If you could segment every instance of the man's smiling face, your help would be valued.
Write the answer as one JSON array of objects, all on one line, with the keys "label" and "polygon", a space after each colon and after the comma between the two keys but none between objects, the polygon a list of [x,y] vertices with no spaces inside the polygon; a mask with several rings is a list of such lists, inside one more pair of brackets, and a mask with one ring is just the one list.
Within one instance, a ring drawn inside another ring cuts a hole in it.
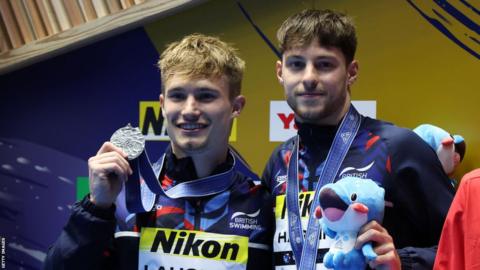
[{"label": "man's smiling face", "polygon": [[298,121],[303,122],[317,124],[337,124],[337,122],[344,114],[348,108],[350,101],[349,85],[354,81],[358,67],[356,61],[352,61],[347,67],[345,58],[341,50],[335,47],[323,47],[315,39],[311,44],[305,47],[290,49],[284,52],[281,62],[277,62],[276,68],[279,81],[284,88],[287,102],[294,111]]},{"label": "man's smiling face", "polygon": [[164,94],[160,95],[160,100],[162,108],[162,112],[167,122],[167,131],[170,138],[174,152],[179,157],[188,156],[206,151],[211,151],[216,152],[218,147],[225,147],[228,143],[228,138],[230,133],[232,121],[236,115],[234,107],[235,99],[231,101],[229,95],[229,85],[225,76],[218,78],[188,78],[184,76],[174,75],[166,81]]}]

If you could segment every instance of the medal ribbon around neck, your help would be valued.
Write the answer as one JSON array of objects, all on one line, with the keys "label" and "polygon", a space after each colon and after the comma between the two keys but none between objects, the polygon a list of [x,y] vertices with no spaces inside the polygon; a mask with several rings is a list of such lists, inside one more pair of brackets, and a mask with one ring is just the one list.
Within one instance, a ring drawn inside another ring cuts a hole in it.
[{"label": "medal ribbon around neck", "polygon": [[229,152],[233,159],[233,165],[229,170],[222,173],[199,179],[190,181],[181,182],[168,190],[164,191],[158,179],[165,162],[165,154],[161,157],[160,169],[155,173],[145,148],[145,139],[138,128],[134,128],[129,125],[125,127],[121,128],[115,132],[110,140],[114,145],[122,149],[128,156],[127,158],[133,172],[128,178],[128,180],[125,184],[125,189],[126,207],[130,213],[135,213],[148,212],[153,207],[155,200],[155,196],[153,194],[166,196],[173,199],[188,197],[201,197],[216,194],[227,190],[232,184],[234,179],[233,175],[236,164],[235,154],[230,151]]},{"label": "medal ribbon around neck", "polygon": [[357,133],[361,123],[361,116],[351,103],[349,110],[343,119],[333,141],[332,145],[328,153],[325,164],[316,187],[314,197],[310,209],[305,242],[304,238],[298,201],[298,194],[299,190],[298,183],[298,164],[299,142],[299,136],[297,135],[294,140],[293,150],[289,161],[287,173],[287,192],[286,197],[290,242],[295,259],[296,264],[298,269],[306,270],[315,269],[319,235],[321,229],[318,221],[313,214],[319,203],[319,191],[321,187],[328,183],[332,183]]}]

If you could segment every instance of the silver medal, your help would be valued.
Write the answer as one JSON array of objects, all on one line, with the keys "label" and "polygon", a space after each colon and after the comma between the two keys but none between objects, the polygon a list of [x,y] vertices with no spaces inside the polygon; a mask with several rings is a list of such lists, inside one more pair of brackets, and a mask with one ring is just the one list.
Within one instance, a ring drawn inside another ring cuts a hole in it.
[{"label": "silver medal", "polygon": [[145,138],[138,127],[133,127],[129,124],[126,126],[121,128],[114,132],[110,139],[111,143],[120,148],[128,155],[128,160],[132,160],[138,157],[144,151],[145,145]]}]

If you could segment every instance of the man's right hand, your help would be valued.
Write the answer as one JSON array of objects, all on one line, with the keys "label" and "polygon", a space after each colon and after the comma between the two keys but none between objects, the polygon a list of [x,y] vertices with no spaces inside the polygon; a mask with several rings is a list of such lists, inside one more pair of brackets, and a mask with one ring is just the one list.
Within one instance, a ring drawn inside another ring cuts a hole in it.
[{"label": "man's right hand", "polygon": [[97,153],[97,155],[88,159],[89,174],[90,201],[100,208],[108,208],[113,204],[121,190],[124,182],[128,180],[128,175],[132,174],[132,170],[129,165],[128,161],[126,160],[127,154],[110,142],[105,142]]}]

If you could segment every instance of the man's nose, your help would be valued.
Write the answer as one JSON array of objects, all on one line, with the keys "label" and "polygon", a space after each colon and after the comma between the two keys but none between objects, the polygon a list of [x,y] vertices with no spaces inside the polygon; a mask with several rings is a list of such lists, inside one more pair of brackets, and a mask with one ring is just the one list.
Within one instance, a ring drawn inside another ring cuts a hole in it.
[{"label": "man's nose", "polygon": [[198,103],[194,96],[190,95],[189,95],[186,100],[185,100],[183,109],[182,110],[182,116],[183,116],[185,120],[194,120],[199,117],[200,113],[199,106],[198,108]]},{"label": "man's nose", "polygon": [[306,92],[307,91],[313,91],[316,89],[318,82],[318,72],[313,65],[309,63],[305,68],[305,72],[303,78],[303,84]]}]

